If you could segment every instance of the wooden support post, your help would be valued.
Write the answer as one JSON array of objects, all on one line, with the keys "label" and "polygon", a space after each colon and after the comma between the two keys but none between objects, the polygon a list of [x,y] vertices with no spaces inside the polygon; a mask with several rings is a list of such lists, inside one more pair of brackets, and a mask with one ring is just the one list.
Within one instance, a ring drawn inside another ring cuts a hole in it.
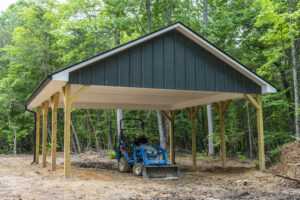
[{"label": "wooden support post", "polygon": [[258,145],[259,157],[259,161],[260,171],[264,171],[265,169],[265,161],[264,142],[264,138],[263,121],[262,106],[261,95],[256,95],[256,101],[251,95],[247,94],[244,94],[245,98],[247,98],[256,109],[257,115],[257,121],[258,139]]},{"label": "wooden support post", "polygon": [[196,147],[196,141],[195,124],[195,117],[198,111],[200,106],[195,106],[197,107],[186,108],[187,111],[190,117],[191,121],[191,125],[192,139],[192,152],[193,166],[193,170],[196,170],[197,166],[197,162]]},{"label": "wooden support post", "polygon": [[222,167],[226,167],[227,162],[226,159],[226,145],[225,128],[225,122],[224,117],[225,119],[225,113],[230,104],[231,100],[227,100],[226,103],[222,102],[217,103],[213,103],[213,105],[216,109],[219,114],[220,118],[220,134],[221,144],[220,142],[221,150],[221,159]]},{"label": "wooden support post", "polygon": [[44,169],[46,167],[46,163],[47,147],[47,126],[48,122],[47,119],[49,108],[49,102],[48,100],[43,103],[43,137],[42,158],[42,165]]},{"label": "wooden support post", "polygon": [[41,106],[38,106],[36,112],[36,144],[35,148],[36,148],[35,154],[36,152],[36,157],[35,164],[39,164],[39,152],[40,148],[39,150],[40,134],[40,126]]},{"label": "wooden support post", "polygon": [[174,142],[174,119],[176,115],[177,111],[176,110],[174,111],[170,111],[168,115],[165,111],[160,111],[166,118],[167,120],[168,118],[169,124],[169,140],[170,152],[170,156],[169,161],[170,159],[170,164],[175,164],[175,159]]},{"label": "wooden support post", "polygon": [[52,156],[51,170],[54,171],[56,170],[56,155],[57,137],[57,114],[59,99],[60,93],[58,92],[56,93],[51,98],[52,116],[52,135],[51,158]]},{"label": "wooden support post", "polygon": [[65,108],[64,111],[65,112],[64,115],[64,170],[65,178],[70,177],[70,129],[71,111],[71,86],[70,84],[66,84],[63,88],[63,95]]}]

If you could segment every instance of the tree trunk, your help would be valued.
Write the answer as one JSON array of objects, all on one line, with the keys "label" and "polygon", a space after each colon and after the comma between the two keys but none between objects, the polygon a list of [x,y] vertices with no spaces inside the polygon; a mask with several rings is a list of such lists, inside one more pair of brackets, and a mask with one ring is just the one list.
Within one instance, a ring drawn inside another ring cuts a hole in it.
[{"label": "tree trunk", "polygon": [[151,12],[151,5],[150,0],[146,0],[146,5],[147,17],[148,31],[150,33],[152,29],[152,25]]},{"label": "tree trunk", "polygon": [[157,110],[156,113],[157,113],[158,129],[159,131],[160,145],[162,148],[166,149],[166,141],[164,131],[163,125],[163,121],[162,116],[159,110]]},{"label": "tree trunk", "polygon": [[171,25],[172,23],[172,1],[169,0],[168,2],[168,6],[167,13],[166,13],[168,25]]},{"label": "tree trunk", "polygon": [[[208,129],[209,139],[208,143],[209,149],[209,155],[214,155],[213,137],[213,123],[212,118],[211,105],[207,105],[207,111]],[[205,28],[208,28],[208,5],[207,0],[203,0],[203,20]]]},{"label": "tree trunk", "polygon": [[247,110],[248,126],[248,132],[249,148],[249,152],[250,158],[253,158],[252,141],[251,139],[252,137],[252,128],[250,115],[249,106],[247,103]]},{"label": "tree trunk", "polygon": [[292,64],[293,78],[294,94],[295,108],[294,106],[295,122],[295,127],[296,137],[299,138],[300,136],[300,132],[299,128],[300,122],[300,118],[299,113],[297,113],[299,106],[299,100],[298,85],[297,72],[297,68],[296,63],[297,65],[296,59],[296,55],[295,44],[293,40],[291,40],[291,50]]},{"label": "tree trunk", "polygon": [[11,120],[9,116],[8,117],[9,122],[13,129],[14,133],[14,149],[13,147],[14,155],[18,154],[17,153],[17,134],[15,125]]},{"label": "tree trunk", "polygon": [[74,135],[76,142],[78,153],[81,154],[82,153],[80,144],[77,133],[73,124],[72,119],[71,122],[72,131]]},{"label": "tree trunk", "polygon": [[120,127],[120,122],[122,118],[123,120],[123,110],[119,109],[117,111],[117,121],[118,135],[118,139],[120,137],[121,129],[122,128],[124,128],[124,126]]},{"label": "tree trunk", "polygon": [[89,110],[87,110],[87,112],[88,118],[91,124],[93,130],[96,143],[96,148],[97,152],[100,152],[100,148],[99,143],[97,136],[96,130],[93,122],[90,115]]}]

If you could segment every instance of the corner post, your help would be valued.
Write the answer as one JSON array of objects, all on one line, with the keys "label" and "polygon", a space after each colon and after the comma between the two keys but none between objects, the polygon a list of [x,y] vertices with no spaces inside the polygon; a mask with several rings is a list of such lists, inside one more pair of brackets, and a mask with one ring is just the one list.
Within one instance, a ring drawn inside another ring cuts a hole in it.
[{"label": "corner post", "polygon": [[70,84],[66,84],[63,88],[64,106],[65,104],[64,115],[64,172],[65,178],[70,177],[70,127],[71,109],[71,86]]},{"label": "corner post", "polygon": [[264,142],[264,138],[263,121],[262,106],[261,95],[256,95],[256,100],[258,105],[257,114],[257,120],[258,138],[259,155],[259,159],[260,171],[265,171],[265,159]]},{"label": "corner post", "polygon": [[44,169],[46,166],[46,162],[47,146],[47,127],[48,123],[47,119],[49,108],[49,102],[48,100],[43,103],[43,140],[42,157],[42,165]]},{"label": "corner post", "polygon": [[41,106],[38,106],[36,112],[36,144],[35,148],[36,148],[35,154],[36,152],[36,157],[35,164],[39,164],[39,150],[40,134],[40,122],[41,112],[40,114],[41,110]]},{"label": "corner post", "polygon": [[57,137],[57,114],[59,99],[60,94],[61,93],[57,92],[51,98],[52,117],[52,138],[51,155],[52,159],[51,166],[51,170],[54,171],[56,170],[56,155]]},{"label": "corner post", "polygon": [[249,94],[244,94],[245,98],[249,100],[251,104],[255,107],[257,114],[257,122],[258,140],[258,145],[259,157],[259,161],[260,171],[265,171],[265,161],[264,142],[264,136],[263,123],[262,104],[261,95],[259,94],[256,95],[256,99],[255,99]]},{"label": "corner post", "polygon": [[[224,114],[225,113],[221,112],[219,113],[220,117],[220,130],[221,146],[221,161],[223,169],[225,167],[226,167],[227,162],[226,159],[226,146],[225,131]],[[222,110],[223,108],[223,104],[221,101],[219,104],[219,110]]]}]

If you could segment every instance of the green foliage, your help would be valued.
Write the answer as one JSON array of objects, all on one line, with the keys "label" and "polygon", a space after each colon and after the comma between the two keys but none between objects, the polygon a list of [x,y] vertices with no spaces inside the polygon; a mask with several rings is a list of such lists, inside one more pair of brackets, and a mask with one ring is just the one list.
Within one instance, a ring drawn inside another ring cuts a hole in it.
[{"label": "green foliage", "polygon": [[113,150],[109,151],[108,152],[108,157],[111,159],[116,159],[116,155],[115,151],[111,151]]}]

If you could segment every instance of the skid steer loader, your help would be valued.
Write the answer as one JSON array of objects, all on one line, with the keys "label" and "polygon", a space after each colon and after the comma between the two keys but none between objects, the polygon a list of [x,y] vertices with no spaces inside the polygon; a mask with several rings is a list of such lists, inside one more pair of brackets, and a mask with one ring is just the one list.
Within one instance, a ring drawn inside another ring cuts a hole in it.
[{"label": "skid steer loader", "polygon": [[[134,174],[138,176],[143,176],[143,178],[154,179],[164,179],[162,180],[171,179],[176,179],[180,178],[180,172],[178,166],[169,164],[165,149],[159,146],[151,146],[147,145],[148,140],[144,135],[144,123],[142,119],[123,118],[120,122],[121,132],[119,138],[118,146],[115,150],[118,163],[118,167],[120,172],[128,172],[132,169]],[[134,140],[132,145],[130,145],[129,138],[125,138],[125,130],[127,129],[122,128],[124,120],[132,120],[140,122],[140,128],[142,133],[139,137]]]}]

